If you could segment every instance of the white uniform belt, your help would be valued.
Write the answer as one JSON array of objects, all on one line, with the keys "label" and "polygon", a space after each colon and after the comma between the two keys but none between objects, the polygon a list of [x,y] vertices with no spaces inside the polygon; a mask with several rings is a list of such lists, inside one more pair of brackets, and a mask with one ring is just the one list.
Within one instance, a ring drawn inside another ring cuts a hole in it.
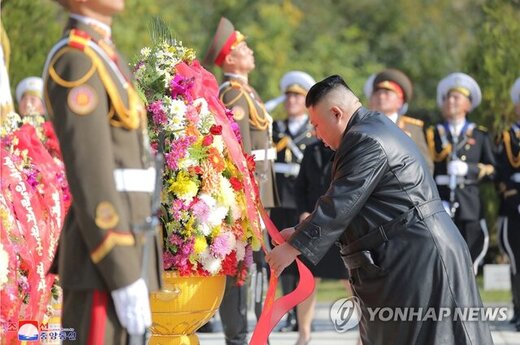
[{"label": "white uniform belt", "polygon": [[[254,160],[257,161],[271,160],[275,160],[277,156],[276,151],[274,148],[270,148],[266,150],[265,149],[253,150],[250,154],[254,156]],[[267,150],[267,155],[266,153]]]},{"label": "white uniform belt", "polygon": [[152,167],[147,169],[114,169],[114,178],[116,185],[116,189],[120,192],[146,192],[153,193],[155,187],[155,183],[156,173],[155,168]]},{"label": "white uniform belt", "polygon": [[275,163],[274,165],[274,169],[275,173],[286,174],[286,175],[297,176],[298,174],[300,169],[300,165],[296,163]]},{"label": "white uniform belt", "polygon": [[[437,185],[442,186],[449,185],[450,181],[450,176],[448,175],[438,175],[436,176],[435,177],[435,181]],[[460,184],[462,184],[466,182],[464,177],[462,176],[457,176],[457,185]]]},{"label": "white uniform belt", "polygon": [[511,180],[516,183],[520,183],[520,173],[515,173],[511,175]]}]

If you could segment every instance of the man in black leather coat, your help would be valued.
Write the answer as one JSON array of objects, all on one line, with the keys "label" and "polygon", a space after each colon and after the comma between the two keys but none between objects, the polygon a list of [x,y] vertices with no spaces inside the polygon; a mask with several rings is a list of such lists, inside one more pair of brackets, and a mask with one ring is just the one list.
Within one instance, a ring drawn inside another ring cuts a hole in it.
[{"label": "man in black leather coat", "polygon": [[[332,168],[333,176],[329,189],[319,200],[310,216],[293,228],[283,229],[282,234],[288,241],[275,247],[266,257],[272,271],[277,275],[299,255],[316,264],[336,241],[340,241],[342,257],[350,272],[353,290],[360,301],[361,314],[360,333],[363,344],[493,344],[487,322],[452,316],[461,308],[483,307],[472,272],[472,264],[468,248],[453,222],[442,206],[435,183],[428,171],[427,164],[413,141],[382,113],[370,111],[363,107],[340,76],[331,76],[313,86],[307,95],[306,104],[318,137],[336,152]],[[432,309],[439,315],[439,308],[447,308],[452,315],[436,320],[418,315],[403,321],[369,317],[377,307],[394,309],[405,307],[426,310]]]}]

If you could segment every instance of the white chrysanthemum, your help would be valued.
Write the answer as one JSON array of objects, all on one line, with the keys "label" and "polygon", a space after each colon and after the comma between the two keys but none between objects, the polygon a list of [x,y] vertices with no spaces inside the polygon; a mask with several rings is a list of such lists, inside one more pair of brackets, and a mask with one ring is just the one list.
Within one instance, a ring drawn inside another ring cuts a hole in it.
[{"label": "white chrysanthemum", "polygon": [[209,236],[211,234],[212,230],[212,228],[206,223],[200,223],[198,228],[204,236]]},{"label": "white chrysanthemum", "polygon": [[213,146],[221,153],[223,153],[224,149],[224,142],[222,136],[223,135],[218,135],[213,137],[213,142],[212,146]]},{"label": "white chrysanthemum", "polygon": [[186,157],[188,158],[179,159],[177,163],[179,169],[187,169],[190,167],[196,166],[199,164],[198,161],[192,158]]},{"label": "white chrysanthemum", "polygon": [[225,218],[228,212],[229,208],[221,205],[218,205],[217,207],[211,208],[209,214],[208,219],[207,221],[210,226],[214,226],[221,225]]},{"label": "white chrysanthemum", "polygon": [[218,203],[217,200],[208,194],[204,193],[200,193],[199,198],[207,204],[209,208],[209,212],[208,217],[206,222],[208,226],[212,228],[216,226],[221,225],[226,216],[228,212],[228,208]]},{"label": "white chrysanthemum", "polygon": [[231,216],[232,216],[233,221],[237,221],[236,220],[241,218],[243,214],[243,210],[242,210],[240,205],[236,202],[230,205]]},{"label": "white chrysanthemum", "polygon": [[244,242],[239,240],[240,241],[236,241],[236,257],[237,261],[242,261],[245,257],[245,249],[246,245]]},{"label": "white chrysanthemum", "polygon": [[209,247],[199,254],[199,260],[202,264],[203,268],[211,274],[215,274],[219,272],[221,268],[222,263],[222,259],[215,258],[210,252]]},{"label": "white chrysanthemum", "polygon": [[8,280],[8,269],[9,265],[8,260],[8,255],[6,251],[4,249],[2,244],[0,242],[0,290]]},{"label": "white chrysanthemum", "polygon": [[140,50],[140,54],[141,54],[143,58],[148,58],[151,52],[151,48],[147,47],[145,47]]},{"label": "white chrysanthemum", "polygon": [[224,205],[228,207],[229,207],[235,203],[235,194],[231,185],[231,184],[228,179],[221,175],[219,177],[219,183],[220,191],[218,199],[219,202]]},{"label": "white chrysanthemum", "polygon": [[163,106],[165,110],[168,115],[168,122],[166,125],[166,129],[173,132],[180,131],[186,127],[186,119],[185,115],[187,108],[186,104],[182,101],[178,100],[174,100],[169,97],[164,97],[163,102]]}]

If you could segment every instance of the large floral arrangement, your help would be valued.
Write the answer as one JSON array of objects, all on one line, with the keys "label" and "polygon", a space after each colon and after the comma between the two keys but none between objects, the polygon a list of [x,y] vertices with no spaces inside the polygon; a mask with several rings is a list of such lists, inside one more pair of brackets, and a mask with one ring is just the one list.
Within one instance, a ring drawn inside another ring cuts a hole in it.
[{"label": "large floral arrangement", "polygon": [[[2,303],[0,310],[0,325],[16,324],[23,319],[35,320],[44,323],[53,315],[51,296],[58,297],[57,279],[54,275],[46,275],[55,254],[62,223],[71,201],[57,140],[51,124],[39,115],[20,118],[17,114],[11,113],[4,124],[0,136],[1,147],[0,178],[0,299]],[[16,339],[16,333],[8,332],[0,336],[7,344]],[[6,329],[1,328],[0,334]]]},{"label": "large floral arrangement", "polygon": [[239,129],[231,114],[218,99],[218,85],[213,75],[205,70],[195,58],[194,51],[171,39],[160,39],[151,47],[143,48],[134,65],[138,88],[147,105],[149,134],[153,150],[163,150],[165,160],[163,176],[162,221],[164,228],[164,269],[177,271],[181,275],[209,275],[224,274],[236,277],[238,285],[244,282],[247,270],[252,261],[252,251],[259,249],[259,219],[256,211],[257,189],[253,176],[254,164],[252,157],[245,155],[241,147]]}]

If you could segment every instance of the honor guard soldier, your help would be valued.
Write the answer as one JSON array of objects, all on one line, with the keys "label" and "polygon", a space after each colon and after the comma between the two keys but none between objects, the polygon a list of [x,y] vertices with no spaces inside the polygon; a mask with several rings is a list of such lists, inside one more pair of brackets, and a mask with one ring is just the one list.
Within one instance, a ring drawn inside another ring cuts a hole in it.
[{"label": "honor guard soldier", "polygon": [[428,165],[430,172],[433,173],[433,162],[430,155],[424,134],[424,121],[404,115],[408,108],[409,103],[412,97],[413,90],[411,81],[404,73],[396,69],[386,69],[377,74],[372,75],[365,84],[364,88],[364,92],[369,102],[369,108],[384,113],[406,133],[416,143],[424,157]]},{"label": "honor guard soldier", "polygon": [[[275,99],[278,103],[283,101],[287,118],[273,123],[273,140],[276,146],[277,156],[274,168],[276,173],[276,179],[277,187],[280,198],[280,206],[271,210],[271,218],[279,230],[298,224],[299,216],[297,209],[297,201],[295,195],[295,183],[299,172],[304,150],[309,145],[317,140],[313,135],[313,128],[309,121],[305,104],[305,97],[308,91],[316,81],[308,74],[301,71],[290,71],[281,78],[280,85],[282,96]],[[294,290],[298,281],[297,265],[293,264],[281,275],[282,292],[287,294]],[[296,311],[296,307],[288,313],[285,324],[278,330],[283,331],[294,331],[298,330]],[[273,104],[272,100],[265,104]]]},{"label": "honor guard soldier", "polygon": [[474,79],[464,73],[452,73],[440,81],[437,88],[437,105],[441,108],[444,121],[437,124],[427,130],[427,139],[429,148],[435,164],[434,177],[444,204],[468,245],[476,274],[479,266],[485,255],[488,247],[489,235],[483,215],[482,203],[480,198],[479,183],[484,180],[493,178],[495,161],[487,129],[468,120],[467,115],[481,103],[481,90]]},{"label": "honor guard soldier", "polygon": [[[248,47],[245,36],[235,30],[233,25],[227,18],[221,18],[214,37],[204,60],[205,66],[216,65],[221,68],[224,73],[224,80],[219,90],[219,96],[224,105],[232,110],[235,120],[239,125],[245,152],[253,155],[256,163],[255,175],[260,191],[260,196],[263,205],[267,210],[277,206],[278,198],[273,167],[276,156],[276,151],[271,143],[272,119],[255,89],[248,82],[248,74],[255,69],[255,62],[252,49]],[[227,344],[247,344],[247,285],[237,286],[232,278],[228,278],[220,312]],[[255,293],[255,311],[258,318],[261,311],[261,305],[262,291]],[[264,252],[255,252],[255,261],[257,265],[257,279],[262,277],[263,268],[258,267],[263,258],[259,258]]]},{"label": "honor guard soldier", "polygon": [[145,343],[146,329],[152,324],[148,293],[159,288],[162,261],[158,238],[153,235],[156,229],[146,232],[151,214],[152,198],[157,178],[150,153],[146,129],[146,111],[133,85],[131,72],[111,40],[111,17],[123,9],[124,1],[100,0],[59,0],[70,14],[63,36],[50,51],[44,68],[44,97],[47,110],[58,136],[73,200],[65,221],[52,271],[57,267],[63,292],[62,328],[74,328],[78,337],[70,343],[85,344],[112,344]]},{"label": "honor guard soldier", "polygon": [[510,128],[502,132],[497,143],[497,170],[496,181],[500,199],[499,216],[499,241],[502,249],[508,257],[510,262],[514,314],[511,322],[515,324],[517,330],[520,331],[520,221],[520,78],[518,78],[513,85],[511,92],[511,96],[515,109],[517,120]]}]

